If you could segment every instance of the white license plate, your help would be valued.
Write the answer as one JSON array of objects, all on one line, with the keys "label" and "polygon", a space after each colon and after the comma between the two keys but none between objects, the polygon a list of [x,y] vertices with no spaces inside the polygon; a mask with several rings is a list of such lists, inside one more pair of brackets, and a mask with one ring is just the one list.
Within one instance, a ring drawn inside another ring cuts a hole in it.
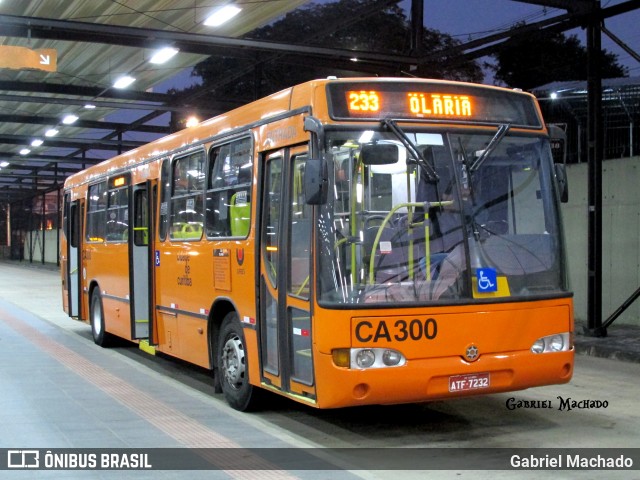
[{"label": "white license plate", "polygon": [[490,373],[482,373],[461,375],[449,376],[449,392],[457,392],[475,390],[489,388],[490,384]]}]

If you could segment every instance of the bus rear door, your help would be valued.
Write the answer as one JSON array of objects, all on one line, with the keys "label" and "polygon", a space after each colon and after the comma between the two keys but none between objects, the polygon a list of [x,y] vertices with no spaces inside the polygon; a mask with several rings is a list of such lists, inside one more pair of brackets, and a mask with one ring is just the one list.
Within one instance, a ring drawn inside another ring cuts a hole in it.
[{"label": "bus rear door", "polygon": [[82,319],[81,301],[82,295],[81,296],[82,288],[80,274],[83,268],[82,255],[82,222],[84,207],[84,198],[70,203],[69,194],[65,195],[65,208],[69,209],[67,213],[67,221],[65,225],[65,235],[67,240],[66,259],[66,266],[63,266],[65,276],[66,296],[68,307],[67,313],[71,317]]},{"label": "bus rear door", "polygon": [[281,150],[269,154],[266,158],[260,256],[260,337],[263,381],[280,390],[312,401],[315,397],[315,384],[313,372],[312,339],[312,330],[310,309],[311,261],[311,234],[312,228],[311,207],[303,200],[302,177],[307,155],[307,146]]}]

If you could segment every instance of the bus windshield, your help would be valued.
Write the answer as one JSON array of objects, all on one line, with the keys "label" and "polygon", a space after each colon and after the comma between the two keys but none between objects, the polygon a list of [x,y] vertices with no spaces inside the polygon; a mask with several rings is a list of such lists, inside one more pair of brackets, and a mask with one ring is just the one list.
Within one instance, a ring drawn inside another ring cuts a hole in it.
[{"label": "bus windshield", "polygon": [[378,130],[351,130],[327,131],[325,157],[329,163],[329,197],[319,216],[318,301],[325,306],[345,304],[369,306],[377,303],[436,304],[466,302],[498,297],[523,299],[566,294],[565,267],[557,195],[553,180],[553,163],[548,138],[514,133],[506,125],[484,131],[429,131],[398,127],[389,121]]}]

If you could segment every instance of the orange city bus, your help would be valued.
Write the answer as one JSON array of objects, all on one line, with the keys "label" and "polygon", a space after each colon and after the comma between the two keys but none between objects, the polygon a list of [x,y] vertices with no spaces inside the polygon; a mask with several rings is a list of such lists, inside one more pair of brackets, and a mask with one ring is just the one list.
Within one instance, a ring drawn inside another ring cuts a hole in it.
[{"label": "orange city bus", "polygon": [[570,381],[573,371],[573,307],[566,274],[566,259],[559,205],[565,189],[562,167],[554,164],[549,135],[534,97],[521,91],[464,83],[420,79],[330,78],[297,85],[115,157],[72,176],[65,182],[62,257],[63,304],[67,314],[90,323],[96,344],[105,346],[116,337],[138,342],[146,350],[176,357],[211,370],[216,388],[236,410],[255,407],[263,388],[317,408],[416,402],[515,390]]}]

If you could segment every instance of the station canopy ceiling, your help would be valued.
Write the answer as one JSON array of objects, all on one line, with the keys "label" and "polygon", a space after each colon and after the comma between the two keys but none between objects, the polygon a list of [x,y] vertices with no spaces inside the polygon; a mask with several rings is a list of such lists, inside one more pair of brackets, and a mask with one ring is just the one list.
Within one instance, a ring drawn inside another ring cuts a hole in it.
[{"label": "station canopy ceiling", "polygon": [[[225,26],[213,27],[204,24],[206,18],[218,6],[228,3],[222,0],[139,0],[132,2],[108,0],[23,0],[0,3],[0,109],[0,203],[10,202],[49,190],[63,183],[66,176],[84,167],[169,133],[168,116],[175,111],[188,112],[190,107],[166,92],[163,83],[182,72],[188,86],[192,81],[184,71],[212,55],[233,48],[246,48],[244,44],[227,46],[219,39],[238,39],[247,33],[276,19],[307,2],[300,0],[243,2],[241,12]],[[180,52],[163,65],[149,62],[158,49],[166,46],[178,48]],[[125,89],[113,89],[113,83],[124,74],[134,77],[135,82]],[[66,114],[79,117],[73,124],[62,123]],[[44,135],[52,129],[58,132],[53,136]],[[32,145],[33,140],[41,140],[43,145]]]}]

